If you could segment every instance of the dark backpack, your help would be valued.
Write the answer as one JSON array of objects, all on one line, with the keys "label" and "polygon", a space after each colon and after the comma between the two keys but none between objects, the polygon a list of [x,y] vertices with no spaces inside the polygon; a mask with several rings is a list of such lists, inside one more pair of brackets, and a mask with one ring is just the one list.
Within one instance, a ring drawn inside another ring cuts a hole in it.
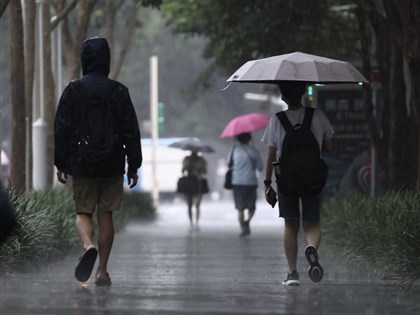
[{"label": "dark backpack", "polygon": [[118,115],[111,99],[112,94],[118,82],[110,80],[105,89],[104,93],[100,95],[96,95],[87,90],[85,86],[79,80],[72,82],[79,94],[81,100],[77,107],[75,125],[78,149],[77,156],[79,162],[83,162],[92,163],[105,161],[109,159],[113,152],[115,146],[118,140],[117,119]]},{"label": "dark backpack", "polygon": [[282,153],[279,160],[280,164],[280,174],[275,174],[279,192],[283,194],[296,197],[309,196],[317,194],[321,192],[325,186],[328,170],[328,168],[321,156],[319,145],[314,135],[311,130],[312,119],[314,112],[313,108],[306,107],[304,119],[302,125],[292,126],[284,111],[276,114],[286,132],[282,147]]}]

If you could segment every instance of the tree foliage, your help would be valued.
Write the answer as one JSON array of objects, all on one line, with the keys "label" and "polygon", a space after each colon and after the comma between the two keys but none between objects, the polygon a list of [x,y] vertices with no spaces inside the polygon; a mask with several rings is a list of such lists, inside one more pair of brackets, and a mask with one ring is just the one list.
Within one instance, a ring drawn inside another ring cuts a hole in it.
[{"label": "tree foliage", "polygon": [[181,1],[169,0],[164,2],[162,9],[170,25],[175,32],[190,35],[203,35],[209,39],[203,55],[207,58],[214,58],[216,65],[227,72],[231,72],[248,60],[297,51],[322,55],[334,58],[351,59],[357,55],[357,36],[354,16],[343,14],[334,9],[333,4],[341,4],[337,1],[277,0],[268,1],[260,0],[238,0],[234,1],[216,0],[187,0]]}]

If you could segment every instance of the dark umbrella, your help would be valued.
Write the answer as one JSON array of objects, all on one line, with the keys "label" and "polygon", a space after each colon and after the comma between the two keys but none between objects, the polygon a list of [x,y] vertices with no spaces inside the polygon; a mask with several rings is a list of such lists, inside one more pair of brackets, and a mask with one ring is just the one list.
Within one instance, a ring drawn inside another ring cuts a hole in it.
[{"label": "dark umbrella", "polygon": [[205,144],[200,140],[197,138],[188,138],[183,140],[175,142],[169,145],[169,147],[177,148],[188,151],[193,151],[206,153],[210,153],[214,152],[214,149],[210,146],[206,144]]}]

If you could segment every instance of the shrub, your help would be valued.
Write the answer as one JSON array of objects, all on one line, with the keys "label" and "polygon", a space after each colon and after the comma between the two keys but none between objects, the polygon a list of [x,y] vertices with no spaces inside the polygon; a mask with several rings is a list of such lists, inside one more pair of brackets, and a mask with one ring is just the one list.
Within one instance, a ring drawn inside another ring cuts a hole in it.
[{"label": "shrub", "polygon": [[53,189],[42,193],[36,192],[26,195],[11,194],[11,201],[16,213],[18,223],[16,229],[13,234],[0,248],[0,261],[3,266],[14,267],[19,267],[25,269],[47,262],[53,258],[62,255],[67,252],[70,248],[76,244],[77,238],[74,225],[74,215],[73,204],[69,191],[62,189]]},{"label": "shrub", "polygon": [[156,211],[153,205],[153,202],[150,194],[146,193],[138,192],[128,192],[124,194],[122,203],[121,210],[115,217],[119,225],[125,225],[130,220],[154,220],[156,217]]},{"label": "shrub", "polygon": [[[69,189],[51,189],[46,191],[18,195],[11,192],[11,200],[16,213],[18,223],[17,227],[10,238],[0,245],[0,265],[4,268],[17,268],[25,270],[42,265],[50,261],[64,256],[73,248],[81,245],[75,225],[75,214],[72,193]],[[131,193],[124,196],[122,210],[115,214],[115,227],[118,232],[131,218],[152,220],[155,216],[155,210],[148,194],[141,193]]]},{"label": "shrub", "polygon": [[382,273],[395,276],[401,286],[411,286],[420,279],[420,193],[408,192],[390,192],[383,196],[374,198],[364,195],[337,196],[330,199],[325,203],[323,210],[323,230],[326,240],[334,249],[345,257],[368,265],[375,270]]}]

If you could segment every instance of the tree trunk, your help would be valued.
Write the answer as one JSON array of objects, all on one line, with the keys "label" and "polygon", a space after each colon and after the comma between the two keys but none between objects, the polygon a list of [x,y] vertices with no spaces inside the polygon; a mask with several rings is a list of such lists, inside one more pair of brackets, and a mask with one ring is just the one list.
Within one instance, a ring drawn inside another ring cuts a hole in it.
[{"label": "tree trunk", "polygon": [[51,62],[52,58],[51,53],[51,43],[50,22],[51,18],[50,11],[50,3],[44,3],[43,8],[43,26],[45,31],[43,35],[44,47],[43,64],[44,62],[44,102],[45,100],[44,109],[44,115],[47,128],[47,143],[46,170],[47,170],[46,179],[47,186],[52,186],[53,182],[53,172],[54,140],[53,127],[55,112],[55,105],[56,101],[55,96],[55,84],[52,72],[52,67]]},{"label": "tree trunk", "polygon": [[62,31],[64,48],[67,65],[68,73],[68,80],[71,80],[79,78],[80,71],[79,64],[80,62],[78,52],[75,46],[73,38],[72,38],[70,30],[67,19],[65,19],[63,23]]},{"label": "tree trunk", "polygon": [[389,152],[388,147],[390,136],[390,106],[391,108],[390,99],[389,83],[390,73],[390,48],[391,44],[389,34],[379,25],[375,21],[371,20],[374,29],[376,40],[376,50],[375,54],[377,61],[380,75],[382,98],[382,118],[380,122],[382,131],[382,150],[377,153],[379,153],[378,157],[381,162],[382,169],[381,176],[383,187],[387,190],[390,186],[389,163]]},{"label": "tree trunk", "polygon": [[8,5],[10,0],[0,0],[0,17],[2,16],[6,9]]},{"label": "tree trunk", "polygon": [[410,72],[411,90],[410,101],[411,109],[413,117],[413,122],[412,126],[414,126],[412,134],[414,139],[412,143],[417,144],[417,150],[412,150],[412,154],[416,155],[415,160],[416,162],[412,164],[413,168],[412,172],[416,174],[417,176],[415,184],[415,188],[420,191],[420,136],[418,130],[418,123],[420,120],[420,92],[416,85],[420,80],[420,58],[412,59],[408,61]]},{"label": "tree trunk", "polygon": [[409,145],[401,139],[411,140],[409,117],[407,112],[406,99],[406,88],[404,78],[404,74],[403,57],[400,49],[393,44],[390,48],[391,52],[389,84],[388,87],[390,99],[390,105],[389,146],[389,156],[388,160],[389,164],[389,187],[394,190],[407,189],[413,181],[413,176],[415,176],[409,165],[413,165],[411,144]]},{"label": "tree trunk", "polygon": [[78,2],[77,11],[77,25],[75,39],[71,51],[74,55],[69,59],[72,63],[69,69],[71,79],[76,79],[80,77],[81,68],[80,57],[80,47],[82,43],[86,38],[90,19],[94,6],[97,0],[87,0]]},{"label": "tree trunk", "polygon": [[409,70],[410,92],[409,100],[412,132],[411,133],[411,143],[405,145],[410,149],[409,153],[413,158],[413,163],[410,164],[411,173],[416,175],[412,188],[420,189],[420,135],[418,129],[418,124],[420,120],[420,93],[418,89],[418,83],[420,79],[420,42],[419,38],[420,30],[420,23],[418,23],[420,16],[420,2],[412,0],[410,1],[401,1],[393,0],[394,10],[398,11],[400,16],[402,33],[404,34],[403,41],[402,39],[403,44],[401,48],[408,65]]},{"label": "tree trunk", "polygon": [[[120,73],[126,56],[133,42],[134,33],[137,19],[138,11],[140,4],[141,3],[137,2],[132,9],[131,14],[127,22],[127,29],[125,33],[124,40],[120,53],[117,58],[116,54],[112,55],[114,62],[111,68],[110,78],[116,80]],[[115,29],[110,33],[115,34]],[[114,46],[111,51],[115,51]],[[114,45],[113,40],[112,42],[112,47]],[[113,27],[115,28],[115,22]]]},{"label": "tree trunk", "polygon": [[25,139],[25,125],[25,81],[23,35],[23,26],[21,1],[11,1],[9,5],[10,45],[10,74],[11,92],[12,114],[12,128],[11,151],[11,183],[14,189],[18,192],[23,192],[25,189],[25,141],[22,140]]},{"label": "tree trunk", "polygon": [[109,44],[110,48],[111,58],[113,58],[114,54],[114,47],[115,43],[114,42],[115,29],[117,14],[121,7],[123,3],[124,2],[120,0],[118,1],[107,2],[107,9],[106,28],[106,32],[107,40]]},{"label": "tree trunk", "polygon": [[30,187],[28,188],[31,189],[32,181],[32,130],[31,126],[33,119],[32,108],[33,104],[32,100],[33,96],[34,68],[35,62],[34,58],[35,54],[35,29],[36,7],[36,3],[33,1],[24,1],[25,18],[24,48],[25,60],[25,99],[26,107],[25,105],[26,116],[29,121],[29,128],[28,132],[29,136],[28,141],[31,149],[27,152],[28,156],[29,165],[28,174],[26,174]]},{"label": "tree trunk", "polygon": [[[363,89],[364,107],[371,136],[373,145],[377,153],[379,165],[382,174],[380,177],[383,187],[388,187],[389,178],[388,167],[388,146],[386,146],[384,139],[388,139],[385,134],[380,132],[382,126],[378,126],[376,122],[375,109],[379,104],[373,104],[372,95],[372,89],[371,85],[364,85]],[[356,15],[358,22],[358,26],[361,44],[362,62],[362,71],[365,77],[369,78],[372,70],[371,65],[371,53],[369,47],[369,34],[364,13],[359,7],[356,11]],[[388,76],[383,74],[387,68],[384,64],[384,56],[380,55],[378,61],[382,79],[382,86],[386,86],[387,82]],[[371,21],[374,28],[377,42],[377,47],[383,48],[383,40],[384,35],[380,28],[375,28],[375,22]],[[385,89],[384,97],[385,103],[388,103],[387,90]],[[387,107],[384,105],[383,113],[387,112]],[[378,50],[382,52],[382,48]],[[376,50],[376,55],[379,53]],[[385,117],[389,115],[384,114]],[[378,115],[378,110],[376,109]]]}]

